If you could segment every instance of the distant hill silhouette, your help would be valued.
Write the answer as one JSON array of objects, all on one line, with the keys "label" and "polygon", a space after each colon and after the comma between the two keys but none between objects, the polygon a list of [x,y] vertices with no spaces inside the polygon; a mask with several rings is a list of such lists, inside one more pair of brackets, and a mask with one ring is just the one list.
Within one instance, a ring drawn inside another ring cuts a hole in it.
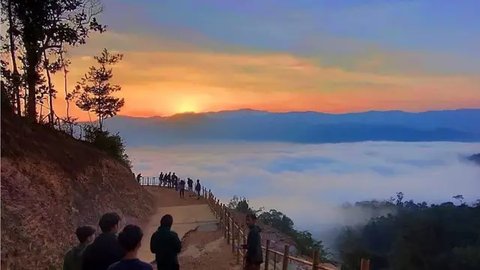
[{"label": "distant hill silhouette", "polygon": [[327,143],[369,141],[452,141],[467,142],[480,141],[480,125],[476,124],[480,122],[480,109],[469,109],[438,111],[432,111],[417,113],[398,111],[373,111],[358,113],[336,114],[330,114],[315,112],[300,112],[274,113],[247,109],[245,110],[180,114],[168,117],[153,117],[145,118],[121,116],[110,119],[106,122],[107,128],[114,132],[120,132],[125,139],[128,145],[155,145],[165,143],[173,143],[219,141],[265,141],[308,143]]}]

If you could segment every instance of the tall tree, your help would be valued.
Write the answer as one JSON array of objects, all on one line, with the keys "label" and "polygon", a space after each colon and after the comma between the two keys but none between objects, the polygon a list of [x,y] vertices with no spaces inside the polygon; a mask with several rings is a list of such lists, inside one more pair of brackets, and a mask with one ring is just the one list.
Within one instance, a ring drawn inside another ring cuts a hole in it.
[{"label": "tall tree", "polygon": [[124,98],[115,98],[112,94],[121,90],[120,85],[111,84],[110,81],[113,76],[112,68],[108,67],[120,62],[123,57],[123,54],[112,54],[105,48],[100,55],[94,57],[100,67],[91,66],[88,73],[86,74],[76,86],[76,90],[80,92],[80,95],[76,103],[79,108],[83,110],[95,113],[97,116],[99,128],[102,130],[104,120],[117,114],[124,105]]},{"label": "tall tree", "polygon": [[12,87],[14,95],[13,97],[15,109],[17,114],[21,116],[20,93],[20,75],[18,71],[17,63],[16,50],[16,40],[18,37],[18,31],[16,28],[15,19],[13,13],[12,4],[12,0],[2,1],[2,8],[5,9],[9,27],[8,26],[9,47],[13,70],[12,75]]},{"label": "tall tree", "polygon": [[32,121],[36,121],[36,92],[40,77],[41,60],[45,51],[52,49],[60,49],[64,43],[73,46],[79,44],[83,44],[91,31],[104,31],[105,27],[97,23],[95,16],[101,11],[101,7],[96,0],[17,0],[11,2],[11,12],[18,24],[16,28],[19,32],[25,52],[25,74],[28,97],[27,98],[26,113],[28,118]]},{"label": "tall tree", "polygon": [[72,137],[74,131],[73,127],[75,122],[78,119],[70,116],[70,102],[72,102],[76,97],[78,93],[78,92],[75,88],[74,90],[69,92],[68,87],[68,66],[70,65],[70,61],[63,55],[67,52],[63,49],[59,51],[59,60],[60,66],[63,72],[64,86],[65,99],[66,109],[66,116],[63,120],[66,125],[67,129],[67,131]]}]

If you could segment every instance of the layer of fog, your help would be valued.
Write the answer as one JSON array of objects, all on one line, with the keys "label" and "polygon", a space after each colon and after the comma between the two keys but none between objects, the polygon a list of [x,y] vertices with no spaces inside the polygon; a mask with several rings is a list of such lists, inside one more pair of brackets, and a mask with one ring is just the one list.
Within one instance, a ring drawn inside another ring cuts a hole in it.
[{"label": "layer of fog", "polygon": [[[298,229],[308,229],[321,238],[325,238],[322,232],[342,226],[367,221],[373,213],[357,210],[344,211],[341,206],[346,202],[354,203],[358,201],[376,199],[387,199],[401,191],[405,194],[405,198],[432,203],[452,200],[452,196],[462,194],[468,203],[480,198],[480,166],[464,160],[465,156],[480,152],[480,143],[451,143],[445,142],[423,143],[375,142],[358,143],[320,144],[311,145],[307,144],[261,143],[190,145],[180,145],[155,148],[129,148],[128,153],[132,159],[135,172],[140,172],[145,176],[158,176],[160,171],[176,171],[180,177],[198,178],[225,203],[234,195],[246,196],[254,207],[274,208],[283,212],[293,219]],[[322,239],[328,242],[333,239]]]}]

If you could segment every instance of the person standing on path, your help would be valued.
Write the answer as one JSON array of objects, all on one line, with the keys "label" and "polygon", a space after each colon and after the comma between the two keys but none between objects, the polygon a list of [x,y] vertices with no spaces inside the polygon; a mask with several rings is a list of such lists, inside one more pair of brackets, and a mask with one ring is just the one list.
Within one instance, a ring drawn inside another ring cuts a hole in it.
[{"label": "person standing on path", "polygon": [[137,256],[138,251],[141,245],[141,242],[143,235],[141,228],[135,225],[127,225],[118,236],[118,240],[120,244],[126,253],[123,259],[109,266],[108,270],[153,270],[153,267],[148,263],[139,260]]},{"label": "person standing on path", "polygon": [[178,191],[178,176],[177,178],[175,171],[172,175],[173,186],[175,189],[175,191]]},{"label": "person standing on path", "polygon": [[142,175],[140,172],[137,176],[137,181],[140,185],[141,183]]},{"label": "person standing on path", "polygon": [[189,192],[193,192],[193,180],[190,178],[189,177],[187,182],[188,186],[188,190]]},{"label": "person standing on path", "polygon": [[198,178],[195,186],[195,190],[197,194],[197,200],[200,199],[200,195],[201,187],[200,181]]},{"label": "person standing on path", "polygon": [[162,171],[159,176],[159,186],[163,186],[164,180],[164,176]]},{"label": "person standing on path", "polygon": [[75,233],[79,241],[79,245],[76,246],[67,252],[64,258],[63,270],[82,270],[82,264],[83,254],[86,248],[89,244],[93,242],[95,235],[95,229],[89,226],[83,226],[77,228]]},{"label": "person standing on path", "polygon": [[256,224],[256,219],[257,219],[255,214],[251,213],[252,214],[247,214],[246,219],[246,224],[249,228],[249,232],[247,238],[247,244],[242,246],[242,248],[247,250],[245,257],[245,266],[244,270],[260,270],[260,266],[263,262],[263,257],[261,245],[261,238],[260,234],[261,230]]},{"label": "person standing on path", "polygon": [[179,187],[180,193],[179,191],[180,195],[180,198],[185,198],[185,180],[181,179],[183,180],[180,180]]},{"label": "person standing on path", "polygon": [[173,217],[168,214],[162,217],[160,222],[161,224],[157,231],[152,235],[150,243],[150,248],[151,252],[155,254],[155,258],[158,270],[179,270],[178,255],[181,250],[181,242],[176,232],[172,231],[171,227],[173,223]]},{"label": "person standing on path", "polygon": [[114,212],[107,213],[102,216],[99,222],[99,226],[103,232],[94,240],[94,242],[85,249],[82,265],[82,270],[107,270],[109,266],[123,258],[125,253],[119,243],[116,234],[118,231],[120,216]]}]

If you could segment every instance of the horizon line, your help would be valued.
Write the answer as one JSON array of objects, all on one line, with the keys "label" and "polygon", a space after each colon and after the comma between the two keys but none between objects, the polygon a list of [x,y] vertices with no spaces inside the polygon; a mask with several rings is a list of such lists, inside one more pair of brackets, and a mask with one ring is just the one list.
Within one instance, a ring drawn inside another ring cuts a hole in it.
[{"label": "horizon line", "polygon": [[417,114],[431,112],[446,112],[450,111],[471,110],[480,110],[480,107],[477,108],[473,107],[449,109],[439,109],[419,111],[411,111],[398,109],[388,110],[372,110],[360,111],[346,112],[336,113],[319,111],[311,110],[304,110],[282,111],[277,111],[261,110],[248,108],[244,108],[225,110],[214,111],[196,112],[187,112],[177,113],[169,115],[164,115],[140,116],[121,114],[115,115],[119,117],[142,118],[169,118],[178,116],[193,115],[213,114],[245,111],[277,114],[300,113],[313,113],[329,115],[337,115],[358,114],[376,112],[385,112],[383,113],[392,112],[400,112],[404,113]]}]

